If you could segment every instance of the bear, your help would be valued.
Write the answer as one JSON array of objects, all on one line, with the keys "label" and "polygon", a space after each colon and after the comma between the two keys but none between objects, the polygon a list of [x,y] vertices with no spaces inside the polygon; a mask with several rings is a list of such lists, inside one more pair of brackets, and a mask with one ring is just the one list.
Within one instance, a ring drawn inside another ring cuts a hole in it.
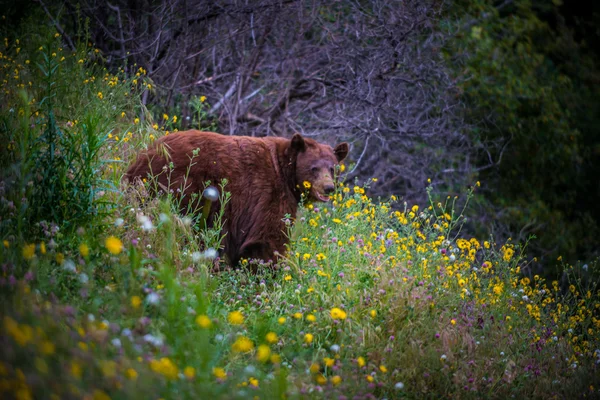
[{"label": "bear", "polygon": [[[162,190],[173,191],[179,198],[182,213],[198,207],[189,207],[194,198],[193,193],[202,194],[207,181],[218,185],[224,178],[228,180],[225,189],[231,196],[225,207],[222,224],[223,252],[230,266],[236,267],[241,259],[254,259],[277,262],[277,255],[283,255],[288,241],[284,219],[286,215],[295,217],[303,192],[309,201],[326,202],[335,190],[334,170],[336,166],[346,158],[349,150],[348,143],[344,142],[332,147],[296,133],[291,139],[272,137],[227,136],[212,132],[189,130],[168,135],[161,138],[147,150],[142,152],[127,170],[124,179],[131,182],[153,176]],[[212,222],[219,206],[218,201],[211,208],[207,221]]]}]

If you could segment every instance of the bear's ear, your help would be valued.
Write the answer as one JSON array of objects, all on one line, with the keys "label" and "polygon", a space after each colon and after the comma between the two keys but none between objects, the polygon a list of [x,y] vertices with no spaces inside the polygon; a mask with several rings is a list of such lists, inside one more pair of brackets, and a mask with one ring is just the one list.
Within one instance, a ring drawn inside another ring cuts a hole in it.
[{"label": "bear's ear", "polygon": [[349,147],[348,143],[344,142],[337,145],[334,150],[334,153],[337,159],[338,163],[344,160],[346,157],[349,151]]},{"label": "bear's ear", "polygon": [[291,140],[291,147],[292,149],[298,151],[296,152],[301,152],[305,150],[306,145],[304,139],[301,134],[297,133],[295,134],[294,134]]}]

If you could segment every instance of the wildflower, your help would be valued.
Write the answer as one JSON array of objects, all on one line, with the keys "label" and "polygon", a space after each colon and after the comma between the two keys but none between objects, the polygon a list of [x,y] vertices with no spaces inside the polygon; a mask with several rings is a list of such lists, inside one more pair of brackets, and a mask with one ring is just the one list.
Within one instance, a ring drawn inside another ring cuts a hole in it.
[{"label": "wildflower", "polygon": [[[35,256],[35,244],[27,244],[23,247],[22,251],[22,255],[24,259],[29,260]],[[6,244],[5,245],[5,247],[8,247]]]},{"label": "wildflower", "polygon": [[102,372],[103,375],[108,378],[114,377],[116,374],[116,367],[117,365],[115,361],[109,360],[105,360],[100,362],[100,368]]},{"label": "wildflower", "polygon": [[195,372],[196,374],[195,368],[191,367],[192,366],[188,366],[184,368],[183,374],[184,374],[186,378],[191,379],[193,379],[195,376]]},{"label": "wildflower", "polygon": [[150,304],[155,305],[159,303],[160,297],[157,293],[153,292],[146,297],[146,301]]},{"label": "wildflower", "polygon": [[314,322],[316,321],[316,317],[312,314],[308,314],[310,315],[307,315],[306,320],[310,322]]},{"label": "wildflower", "polygon": [[227,376],[226,372],[223,368],[219,367],[214,367],[212,371],[214,376],[218,379],[223,380],[225,380]]},{"label": "wildflower", "polygon": [[357,359],[357,364],[361,369],[366,363],[366,362],[364,358],[365,357],[359,356]]},{"label": "wildflower", "polygon": [[296,319],[301,319],[302,317],[302,313],[298,312],[297,312],[293,314],[293,317]]},{"label": "wildflower", "polygon": [[239,336],[236,340],[232,345],[232,350],[235,352],[243,353],[250,352],[254,347],[254,345],[250,339],[244,336]]},{"label": "wildflower", "polygon": [[132,296],[130,301],[133,308],[137,309],[141,305],[142,301],[140,297],[138,296]]},{"label": "wildflower", "polygon": [[250,376],[249,381],[250,386],[255,387],[255,388],[258,387],[258,379],[254,378],[255,377],[251,377]]},{"label": "wildflower", "polygon": [[206,315],[200,315],[196,317],[196,322],[201,328],[208,329],[212,326],[212,322],[208,316]]},{"label": "wildflower", "polygon": [[45,341],[42,341],[39,347],[40,347],[40,352],[45,355],[50,355],[54,354],[55,350],[55,345],[51,342],[47,340],[43,340]]},{"label": "wildflower", "polygon": [[397,382],[399,383],[396,383],[394,387],[395,387],[396,390],[402,390],[404,388],[404,384],[401,382]]},{"label": "wildflower", "polygon": [[330,314],[332,318],[338,320],[342,320],[346,319],[347,315],[345,311],[344,311],[339,308],[336,307],[331,309]]},{"label": "wildflower", "polygon": [[136,117],[134,120],[134,124],[137,124],[135,125],[139,124],[140,120],[140,119]]},{"label": "wildflower", "polygon": [[270,360],[271,352],[269,346],[265,345],[260,345],[257,349],[256,359],[260,362],[265,363]]},{"label": "wildflower", "polygon": [[79,251],[81,255],[81,256],[86,257],[89,255],[89,248],[85,243],[81,243],[79,247]]},{"label": "wildflower", "polygon": [[97,96],[101,101],[103,98],[103,94],[102,92],[98,92],[97,95]]},{"label": "wildflower", "polygon": [[450,323],[453,325],[456,325],[456,320],[455,319],[451,319]]},{"label": "wildflower", "polygon": [[4,248],[9,248],[10,244],[8,240],[4,240],[3,243]]},{"label": "wildflower", "polygon": [[387,373],[388,371],[388,370],[384,365],[380,365],[379,368],[382,373]]},{"label": "wildflower", "polygon": [[377,311],[373,309],[371,311],[370,309],[370,314],[371,318],[375,318],[377,315]]},{"label": "wildflower", "polygon": [[276,333],[272,332],[268,332],[270,333],[267,333],[266,338],[265,336],[267,342],[271,344],[273,344],[277,342],[278,341],[278,337]]},{"label": "wildflower", "polygon": [[314,338],[314,335],[310,333],[308,333],[304,335],[304,342],[308,344],[312,343]]},{"label": "wildflower", "polygon": [[310,189],[311,187],[311,183],[307,181],[305,181],[304,180],[303,185],[305,189]]},{"label": "wildflower", "polygon": [[136,370],[132,368],[129,368],[125,371],[125,375],[127,379],[135,381],[137,379],[138,375],[137,371]]},{"label": "wildflower", "polygon": [[123,244],[121,240],[113,236],[109,236],[105,241],[105,246],[109,252],[115,255],[117,255],[121,253],[123,249]]},{"label": "wildflower", "polygon": [[43,242],[41,242],[40,245],[40,253],[42,254],[46,254],[46,244]]},{"label": "wildflower", "polygon": [[200,102],[203,103],[206,101],[206,96],[201,96],[200,98]]},{"label": "wildflower", "polygon": [[174,380],[177,378],[179,370],[175,364],[167,357],[164,357],[159,360],[154,359],[150,361],[150,366],[151,370],[164,376],[170,380]]},{"label": "wildflower", "polygon": [[228,319],[229,323],[233,325],[240,325],[244,323],[244,317],[242,313],[238,311],[234,311],[230,313],[229,312]]},{"label": "wildflower", "polygon": [[327,357],[326,356],[323,360],[324,363],[326,367],[332,367],[334,365],[335,361],[334,359]]},{"label": "wildflower", "polygon": [[281,326],[282,325],[286,322],[286,318],[284,317],[280,317],[278,318],[278,322]]},{"label": "wildflower", "polygon": [[342,378],[338,375],[336,375],[331,378],[331,383],[335,386],[339,385],[342,381]]}]

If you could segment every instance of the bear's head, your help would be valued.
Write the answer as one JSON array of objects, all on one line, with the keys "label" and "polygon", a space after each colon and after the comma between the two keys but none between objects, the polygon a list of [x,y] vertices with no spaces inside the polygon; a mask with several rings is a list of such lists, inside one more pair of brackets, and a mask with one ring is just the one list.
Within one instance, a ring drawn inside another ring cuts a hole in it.
[{"label": "bear's head", "polygon": [[[296,158],[296,180],[301,189],[309,191],[310,200],[325,202],[329,200],[329,196],[335,192],[335,182],[334,178],[335,166],[345,159],[349,151],[349,147],[347,143],[340,143],[334,148],[328,145],[321,144],[312,139],[306,138],[299,134],[295,134],[291,140],[290,147]],[[311,185],[308,188],[304,186],[306,181]]]}]

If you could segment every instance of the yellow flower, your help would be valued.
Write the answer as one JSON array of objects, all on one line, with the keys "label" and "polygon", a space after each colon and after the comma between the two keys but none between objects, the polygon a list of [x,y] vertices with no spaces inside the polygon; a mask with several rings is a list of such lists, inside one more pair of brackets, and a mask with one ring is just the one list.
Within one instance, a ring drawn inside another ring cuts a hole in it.
[{"label": "yellow flower", "polygon": [[316,381],[319,385],[323,385],[327,383],[327,378],[321,374],[320,374],[316,377]]},{"label": "yellow flower", "polygon": [[450,321],[452,325],[456,325],[456,320],[455,319],[451,319],[451,321]]},{"label": "yellow flower", "polygon": [[500,295],[502,292],[502,286],[500,285],[496,285],[493,287],[493,291],[496,295]]},{"label": "yellow flower", "polygon": [[206,96],[201,96],[200,98],[200,102],[203,103],[206,101]]},{"label": "yellow flower", "polygon": [[503,248],[503,259],[508,262],[509,261],[510,261],[514,254],[514,250],[512,248],[506,247],[507,248]]},{"label": "yellow flower", "polygon": [[177,379],[179,371],[176,365],[167,357],[164,357],[159,360],[154,359],[150,362],[150,366],[151,370],[164,376],[169,380],[173,380]]},{"label": "yellow flower", "polygon": [[70,371],[71,375],[77,379],[80,379],[82,375],[82,368],[80,364],[76,362],[72,362],[70,367]]},{"label": "yellow flower", "polygon": [[384,365],[380,365],[379,368],[382,373],[387,373],[388,371],[388,370]]},{"label": "yellow flower", "polygon": [[173,116],[173,122],[176,123],[178,118],[177,116]]},{"label": "yellow flower", "polygon": [[229,323],[233,325],[240,325],[244,323],[244,317],[242,313],[238,311],[234,311],[229,313],[228,318]]},{"label": "yellow flower", "polygon": [[320,368],[320,365],[317,363],[312,363],[310,367],[309,366],[309,371],[314,374],[319,372]]},{"label": "yellow flower", "polygon": [[285,281],[289,281],[293,279],[292,278],[291,275],[285,275],[284,279]]},{"label": "yellow flower", "polygon": [[347,315],[345,311],[344,311],[339,308],[336,307],[331,309],[330,314],[332,318],[338,320],[342,320],[346,319]]},{"label": "yellow flower", "polygon": [[41,254],[46,254],[46,246],[44,242],[41,242],[40,245],[40,250]]},{"label": "yellow flower", "polygon": [[370,315],[373,319],[374,318],[377,316],[377,311],[373,309],[371,310],[370,311]]},{"label": "yellow flower", "polygon": [[123,249],[123,244],[121,240],[113,236],[109,236],[105,241],[105,246],[111,254],[117,255],[121,253]]},{"label": "yellow flower", "polygon": [[308,333],[304,335],[304,342],[308,344],[312,343],[314,339],[314,335],[310,333]]},{"label": "yellow flower", "polygon": [[250,385],[253,387],[258,387],[259,382],[257,381],[259,380],[253,377],[250,377],[249,380]]},{"label": "yellow flower", "polygon": [[250,339],[244,336],[239,336],[236,340],[232,345],[232,351],[241,353],[250,352],[254,347],[254,345]]},{"label": "yellow flower", "polygon": [[271,353],[269,346],[265,345],[261,345],[257,348],[256,359],[260,362],[266,363],[270,359]]},{"label": "yellow flower", "polygon": [[278,341],[278,337],[276,333],[272,332],[268,332],[270,333],[267,333],[266,337],[265,337],[267,342],[273,344],[277,342]]},{"label": "yellow flower", "polygon": [[136,117],[134,120],[134,124],[137,124],[135,125],[139,124],[140,120],[140,119]]},{"label": "yellow flower", "polygon": [[335,386],[339,385],[341,383],[342,379],[339,375],[336,375],[332,377],[330,381]]},{"label": "yellow flower", "polygon": [[199,315],[195,320],[196,322],[201,328],[208,329],[212,326],[212,322],[210,318],[208,316],[204,315]]},{"label": "yellow flower", "polygon": [[103,94],[102,92],[98,92],[97,95],[97,96],[101,101],[103,98]]},{"label": "yellow flower", "polygon": [[125,372],[125,376],[130,380],[136,380],[138,376],[138,374],[136,370],[132,368],[128,368]]},{"label": "yellow flower", "polygon": [[310,314],[306,316],[306,320],[310,322],[314,322],[316,321],[316,317],[312,314]]},{"label": "yellow flower", "polygon": [[281,356],[277,354],[272,354],[270,359],[271,363],[275,364],[279,364],[281,361]]},{"label": "yellow flower", "polygon": [[85,243],[81,243],[83,244],[80,244],[79,249],[80,254],[84,257],[87,257],[89,254],[89,248]]},{"label": "yellow flower", "polygon": [[359,356],[357,359],[357,364],[361,369],[366,363],[366,362],[364,358],[365,357]]},{"label": "yellow flower", "polygon": [[41,342],[40,347],[40,352],[45,355],[49,355],[54,354],[55,350],[55,345],[51,342],[47,340],[45,340]]},{"label": "yellow flower", "polygon": [[336,360],[328,357],[324,357],[326,358],[323,358],[323,361],[327,368],[328,367],[332,367],[334,365],[335,361]]},{"label": "yellow flower", "polygon": [[298,312],[297,312],[293,314],[293,317],[296,319],[301,319],[302,317],[302,313]]},{"label": "yellow flower", "polygon": [[163,116],[163,118],[166,122],[169,118],[169,116],[168,115],[164,113]]},{"label": "yellow flower", "polygon": [[3,246],[6,248],[9,248],[10,244],[8,240],[4,240],[3,242]]},{"label": "yellow flower", "polygon": [[226,371],[223,368],[219,367],[214,367],[212,371],[214,376],[217,378],[222,380],[226,379],[227,375]]},{"label": "yellow flower", "polygon": [[278,318],[278,322],[281,326],[282,325],[286,322],[286,318],[284,317],[280,317]]},{"label": "yellow flower", "polygon": [[193,379],[195,376],[195,368],[191,367],[192,366],[188,366],[184,368],[183,374],[189,379]]},{"label": "yellow flower", "polygon": [[341,164],[340,167],[340,172],[344,172],[346,168],[344,164]]},{"label": "yellow flower", "polygon": [[139,308],[142,302],[141,298],[140,297],[136,295],[131,297],[131,303],[132,307],[136,309]]},{"label": "yellow flower", "polygon": [[303,185],[305,189],[310,189],[311,187],[311,183],[307,181],[305,181],[304,180]]},{"label": "yellow flower", "polygon": [[24,259],[29,260],[35,256],[35,244],[27,244],[23,247],[22,251],[22,255]]}]

